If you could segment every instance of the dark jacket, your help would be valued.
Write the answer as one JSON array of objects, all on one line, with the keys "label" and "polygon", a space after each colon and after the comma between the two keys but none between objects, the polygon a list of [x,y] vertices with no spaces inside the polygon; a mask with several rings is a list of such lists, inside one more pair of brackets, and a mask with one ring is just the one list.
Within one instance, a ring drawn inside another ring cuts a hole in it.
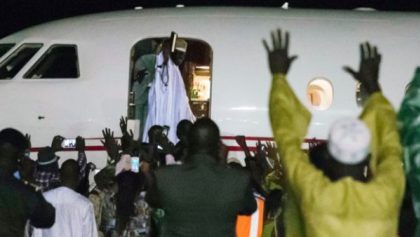
[{"label": "dark jacket", "polygon": [[26,221],[30,220],[33,226],[41,228],[47,228],[52,226],[55,221],[55,210],[53,206],[45,200],[40,192],[36,192],[31,186],[26,185],[12,177],[7,176],[0,171],[0,237],[23,237]]},{"label": "dark jacket", "polygon": [[191,158],[191,163],[175,166],[168,166],[160,169],[156,172],[154,184],[149,191],[146,198],[151,206],[162,208],[165,212],[162,237],[174,237],[181,236],[185,237],[189,236],[194,237],[198,236],[203,237],[234,237],[236,220],[238,214],[252,214],[256,209],[256,203],[252,193],[251,182],[249,174],[242,170],[230,169],[218,164],[215,159],[207,155],[196,155]]}]

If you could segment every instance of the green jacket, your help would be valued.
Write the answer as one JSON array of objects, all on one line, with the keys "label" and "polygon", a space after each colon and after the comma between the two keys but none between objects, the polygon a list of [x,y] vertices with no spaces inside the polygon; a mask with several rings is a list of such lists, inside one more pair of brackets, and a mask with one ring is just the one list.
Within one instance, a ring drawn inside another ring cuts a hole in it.
[{"label": "green jacket", "polygon": [[184,164],[177,166],[168,166],[161,168],[156,172],[155,183],[147,194],[146,199],[152,207],[161,208],[165,211],[165,216],[163,222],[163,228],[161,237],[235,237],[235,231],[236,219],[238,214],[251,215],[256,209],[256,202],[253,195],[251,185],[251,180],[249,174],[245,171],[225,167],[217,163],[213,157],[204,154],[193,156],[191,163]]},{"label": "green jacket", "polygon": [[[404,164],[408,182],[411,190],[413,205],[417,220],[420,220],[420,164],[419,160],[420,152],[420,126],[419,122],[420,116],[420,68],[418,68],[414,78],[411,82],[401,105],[398,115],[398,119],[401,138],[401,142],[404,148]],[[420,226],[417,226],[416,236],[420,236]]]},{"label": "green jacket", "polygon": [[381,93],[376,93],[370,96],[364,107],[361,118],[367,125],[371,132],[372,137],[371,148],[371,168],[374,176],[369,183],[358,182],[349,177],[333,182],[310,163],[308,155],[300,148],[307,131],[311,117],[309,112],[299,101],[288,84],[284,76],[275,75],[273,80],[270,98],[270,117],[273,131],[283,164],[289,197],[286,205],[285,221],[286,235],[291,237],[308,236],[324,237],[328,236],[353,237],[371,237],[395,237],[397,233],[397,225],[400,206],[404,191],[405,180],[401,160],[401,149],[396,124],[396,118],[393,108]]}]

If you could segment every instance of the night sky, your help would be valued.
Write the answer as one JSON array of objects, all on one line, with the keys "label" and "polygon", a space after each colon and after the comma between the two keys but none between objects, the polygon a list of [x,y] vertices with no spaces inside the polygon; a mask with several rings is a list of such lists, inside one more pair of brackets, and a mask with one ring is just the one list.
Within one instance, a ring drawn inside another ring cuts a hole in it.
[{"label": "night sky", "polygon": [[[168,0],[164,1],[160,0],[0,0],[0,38],[6,35],[29,26],[56,19],[91,13],[125,9],[132,9],[136,6],[141,6],[145,8],[166,7],[173,7],[178,4],[182,4],[186,6],[245,6],[249,7],[264,6],[279,7],[285,2],[282,0],[277,1],[271,0],[256,0],[228,1],[216,0],[212,1],[186,0]],[[294,8],[343,9],[353,9],[359,7],[372,7],[379,10],[386,11],[415,11],[420,12],[420,0],[388,0],[384,1],[376,0],[371,1],[351,0],[289,0],[289,7]]]}]

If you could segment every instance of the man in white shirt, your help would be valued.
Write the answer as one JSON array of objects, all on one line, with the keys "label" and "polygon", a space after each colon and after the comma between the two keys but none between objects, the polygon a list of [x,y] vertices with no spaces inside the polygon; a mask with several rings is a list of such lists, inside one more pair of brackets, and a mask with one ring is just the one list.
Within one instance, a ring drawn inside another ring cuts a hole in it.
[{"label": "man in white shirt", "polygon": [[60,175],[62,183],[62,186],[44,193],[44,198],[56,208],[56,218],[55,223],[50,229],[34,229],[33,237],[97,237],[98,235],[96,227],[95,217],[93,207],[89,200],[75,191],[79,183],[79,166],[75,160],[70,159],[64,162],[60,170]]}]

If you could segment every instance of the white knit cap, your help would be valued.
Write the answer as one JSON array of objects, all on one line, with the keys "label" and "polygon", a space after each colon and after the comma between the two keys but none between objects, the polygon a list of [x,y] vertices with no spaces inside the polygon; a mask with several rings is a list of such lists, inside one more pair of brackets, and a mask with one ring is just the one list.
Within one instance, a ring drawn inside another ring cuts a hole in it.
[{"label": "white knit cap", "polygon": [[354,165],[359,163],[366,159],[369,153],[369,149],[371,137],[370,132],[366,125],[361,121],[357,119],[353,118],[346,118],[336,121],[331,127],[329,135],[328,148],[329,153],[333,156],[334,159],[343,164],[350,165]]}]

